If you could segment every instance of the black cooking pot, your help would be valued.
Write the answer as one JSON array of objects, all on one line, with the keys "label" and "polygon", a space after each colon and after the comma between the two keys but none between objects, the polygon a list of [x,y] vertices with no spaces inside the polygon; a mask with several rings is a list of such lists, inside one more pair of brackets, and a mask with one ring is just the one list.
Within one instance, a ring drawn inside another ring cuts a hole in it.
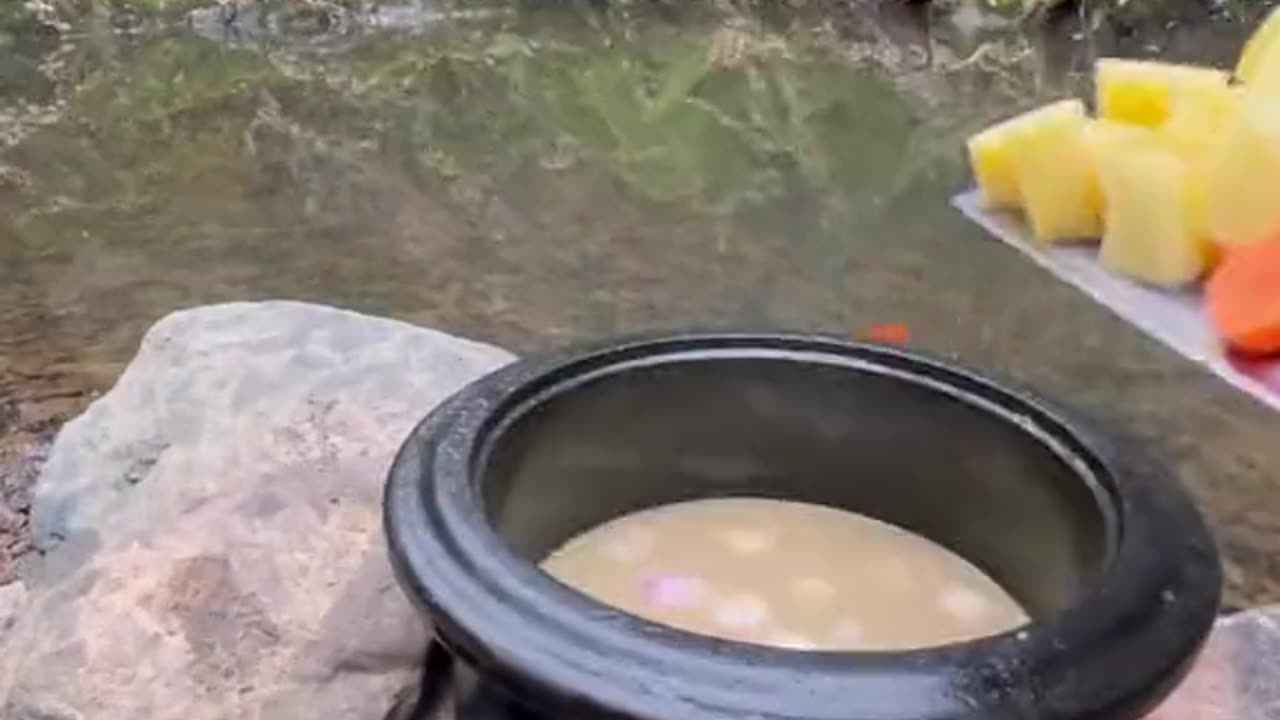
[{"label": "black cooking pot", "polygon": [[[392,559],[402,585],[433,622],[438,640],[423,704],[430,705],[449,665],[462,720],[497,718],[699,720],[939,720],[947,719],[1134,720],[1150,709],[1182,679],[1214,620],[1220,591],[1220,569],[1213,543],[1195,508],[1168,472],[1134,447],[1070,422],[1043,402],[947,364],[894,349],[800,336],[715,334],[639,340],[577,354],[521,361],[473,383],[428,416],[406,441],[390,473],[384,511]],[[676,501],[725,496],[756,496],[821,503],[877,517],[930,538],[975,563],[1019,600],[1034,619],[1015,631],[966,642],[906,652],[816,652],[784,650],[717,640],[661,626],[604,606],[539,571],[537,563],[569,537],[622,514]]]}]

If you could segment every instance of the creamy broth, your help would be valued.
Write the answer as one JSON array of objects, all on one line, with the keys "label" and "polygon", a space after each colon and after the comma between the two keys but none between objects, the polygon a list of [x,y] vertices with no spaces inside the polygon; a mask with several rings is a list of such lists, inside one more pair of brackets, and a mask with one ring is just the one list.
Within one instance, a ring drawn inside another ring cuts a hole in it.
[{"label": "creamy broth", "polygon": [[621,517],[573,538],[543,561],[543,569],[563,582],[604,603],[646,619],[696,633],[757,644],[805,650],[888,650],[927,647],[1006,631],[1028,621],[1025,612],[999,585],[961,557],[918,535],[862,515],[813,504],[753,498],[725,498],[672,504]]}]

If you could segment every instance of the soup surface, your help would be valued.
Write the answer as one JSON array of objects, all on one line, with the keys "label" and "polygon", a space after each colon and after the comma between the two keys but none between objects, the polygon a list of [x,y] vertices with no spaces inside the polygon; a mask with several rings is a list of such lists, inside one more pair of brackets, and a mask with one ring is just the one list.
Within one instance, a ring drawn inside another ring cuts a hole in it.
[{"label": "soup surface", "polygon": [[765,645],[808,650],[889,650],[927,647],[1005,631],[1027,622],[1026,613],[999,585],[961,557],[920,536],[866,516],[813,504],[753,498],[727,498],[686,502],[651,509],[618,518],[571,539],[542,563],[544,571],[602,602],[646,619],[700,634]]}]

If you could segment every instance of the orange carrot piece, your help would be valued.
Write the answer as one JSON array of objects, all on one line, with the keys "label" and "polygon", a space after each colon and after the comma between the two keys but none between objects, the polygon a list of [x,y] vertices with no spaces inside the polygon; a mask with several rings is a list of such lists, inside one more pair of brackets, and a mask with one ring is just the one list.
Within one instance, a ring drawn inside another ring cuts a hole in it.
[{"label": "orange carrot piece", "polygon": [[876,343],[883,344],[904,345],[910,342],[910,330],[905,324],[891,323],[883,323],[870,326],[867,333],[868,339]]},{"label": "orange carrot piece", "polygon": [[1269,239],[1230,248],[1206,284],[1206,297],[1209,316],[1218,333],[1231,349],[1250,355],[1267,355],[1280,353],[1280,234]]}]

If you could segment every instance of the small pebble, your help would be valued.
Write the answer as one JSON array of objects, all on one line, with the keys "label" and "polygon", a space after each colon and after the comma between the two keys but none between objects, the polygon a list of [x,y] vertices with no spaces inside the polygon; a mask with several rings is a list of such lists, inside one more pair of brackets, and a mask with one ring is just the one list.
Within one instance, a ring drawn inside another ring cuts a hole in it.
[{"label": "small pebble", "polygon": [[834,644],[842,648],[849,648],[857,645],[863,640],[864,632],[862,625],[856,621],[845,619],[836,624],[831,634],[831,638]]},{"label": "small pebble", "polygon": [[834,599],[837,591],[835,586],[828,580],[815,576],[803,576],[794,581],[792,589],[794,596],[805,601],[815,603],[825,603]]},{"label": "small pebble", "polygon": [[650,556],[654,550],[656,542],[651,534],[636,532],[631,532],[613,539],[604,546],[605,553],[611,558],[618,561],[629,563],[635,563],[643,560]]},{"label": "small pebble", "polygon": [[645,597],[651,603],[659,607],[671,609],[683,609],[693,607],[700,603],[705,593],[705,583],[697,577],[679,574],[666,574],[647,579],[644,584]]},{"label": "small pebble", "polygon": [[768,604],[758,596],[746,594],[740,594],[728,598],[715,609],[713,617],[717,624],[727,628],[736,629],[748,629],[757,627],[766,621],[770,614]]},{"label": "small pebble", "polygon": [[777,537],[777,532],[769,528],[738,527],[725,530],[722,534],[723,540],[733,551],[744,554],[752,554],[762,552],[775,544]]},{"label": "small pebble", "polygon": [[917,572],[913,572],[911,565],[900,558],[894,557],[885,557],[880,560],[876,577],[885,587],[900,588],[911,588],[918,580]]},{"label": "small pebble", "polygon": [[986,612],[988,603],[981,595],[972,589],[961,586],[950,586],[942,591],[938,604],[943,611],[959,619],[969,622],[975,621]]}]

